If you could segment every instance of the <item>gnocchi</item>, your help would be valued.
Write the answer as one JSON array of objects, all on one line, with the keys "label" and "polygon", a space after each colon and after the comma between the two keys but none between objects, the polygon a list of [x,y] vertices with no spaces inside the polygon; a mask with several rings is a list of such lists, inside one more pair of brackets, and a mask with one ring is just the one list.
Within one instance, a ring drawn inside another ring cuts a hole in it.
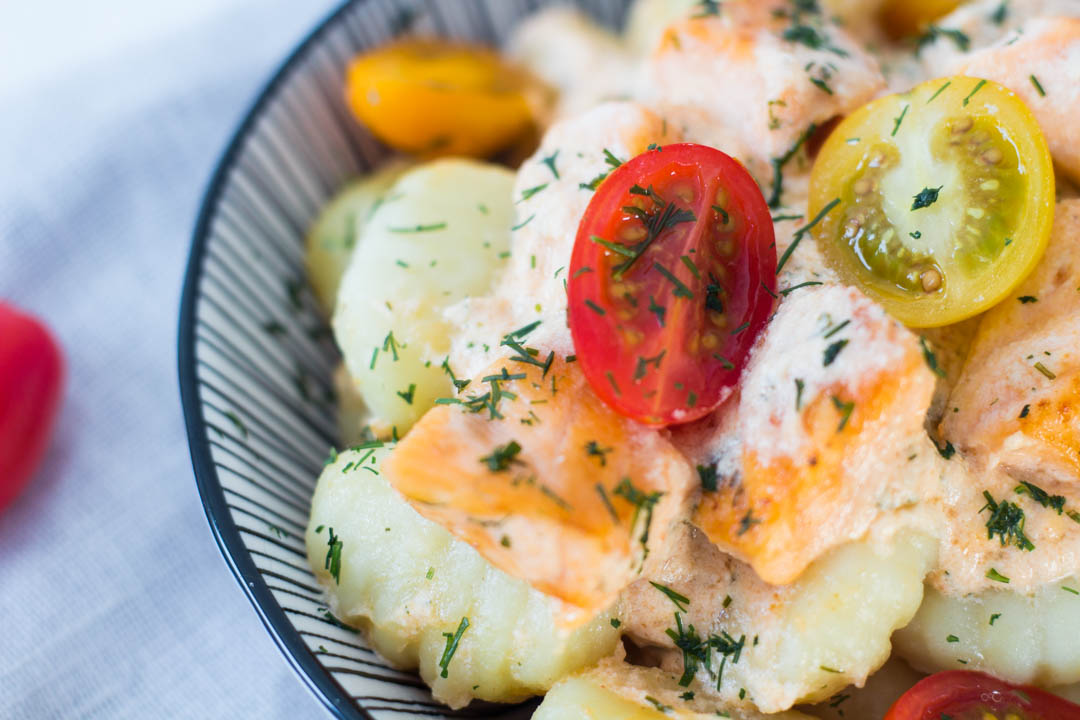
[{"label": "gnocchi", "polygon": [[386,199],[373,213],[341,283],[333,326],[349,375],[371,414],[371,427],[381,436],[404,433],[438,398],[451,395],[454,386],[441,364],[448,353],[452,326],[443,316],[443,309],[466,296],[484,294],[509,255],[510,232],[514,222],[512,199],[514,174],[505,168],[467,160],[449,159],[426,164],[403,175],[388,192]]},{"label": "gnocchi", "polygon": [[306,238],[305,264],[314,293],[324,311],[329,315],[333,312],[340,282],[369,218],[385,200],[387,192],[393,184],[411,165],[406,161],[394,161],[370,175],[354,181],[341,190],[320,213]]},{"label": "gnocchi", "polygon": [[[914,616],[923,597],[923,581],[936,556],[936,542],[918,532],[902,531],[892,538],[849,543],[826,553],[789,586],[772,586],[760,580],[748,566],[720,552],[699,530],[687,529],[688,537],[674,539],[679,548],[658,573],[632,587],[623,603],[634,610],[627,624],[627,635],[641,646],[666,650],[663,667],[683,673],[686,659],[673,646],[681,619],[686,636],[693,636],[692,625],[701,637],[728,637],[740,651],[727,654],[722,675],[714,672],[721,658],[714,652],[712,673],[701,662],[687,689],[728,702],[744,694],[763,712],[779,712],[801,703],[824,701],[850,684],[860,684],[890,657],[890,636]],[[673,620],[677,607],[656,586],[666,587],[690,600],[680,620]]]},{"label": "gnocchi", "polygon": [[779,720],[809,720],[809,716],[794,710],[766,716],[744,702],[719,704],[709,699],[700,699],[677,684],[676,678],[658,669],[631,666],[617,659],[605,660],[596,668],[563,681],[554,687],[534,715],[532,720],[563,720],[570,718],[585,720],[661,720],[674,717],[683,720],[704,720],[708,718],[726,717],[735,720],[760,720],[764,718]]},{"label": "gnocchi", "polygon": [[1075,640],[1080,634],[1080,580],[1074,577],[1042,587],[1030,597],[1007,590],[993,590],[962,597],[948,596],[928,587],[923,603],[912,622],[894,636],[897,652],[916,668],[929,672],[961,667],[988,672],[1011,682],[1049,686],[1080,682],[1080,649]]},{"label": "gnocchi", "polygon": [[[472,547],[456,539],[444,528],[420,516],[378,473],[380,464],[392,450],[388,446],[344,451],[325,468],[316,487],[306,539],[309,563],[327,592],[333,613],[343,621],[367,631],[375,650],[401,669],[417,669],[437,699],[457,709],[475,698],[510,703],[547,690],[559,679],[612,653],[619,638],[607,612],[571,630],[560,622],[562,604],[488,564]],[[448,637],[458,636],[455,650],[449,658]]]}]

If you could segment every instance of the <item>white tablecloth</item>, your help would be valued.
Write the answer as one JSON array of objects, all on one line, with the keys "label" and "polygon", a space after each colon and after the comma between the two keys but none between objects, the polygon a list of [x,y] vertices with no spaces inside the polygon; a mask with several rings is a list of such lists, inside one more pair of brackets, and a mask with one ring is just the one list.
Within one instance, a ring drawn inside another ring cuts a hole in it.
[{"label": "white tablecloth", "polygon": [[178,398],[176,343],[179,290],[197,203],[221,149],[262,83],[295,42],[330,8],[334,0],[194,0],[184,3],[111,0],[95,3],[0,0],[0,295],[47,320],[67,352],[68,378],[65,400],[48,460],[27,491],[0,518],[0,718],[323,718],[327,715],[279,653],[222,560],[208,528],[194,483]]}]

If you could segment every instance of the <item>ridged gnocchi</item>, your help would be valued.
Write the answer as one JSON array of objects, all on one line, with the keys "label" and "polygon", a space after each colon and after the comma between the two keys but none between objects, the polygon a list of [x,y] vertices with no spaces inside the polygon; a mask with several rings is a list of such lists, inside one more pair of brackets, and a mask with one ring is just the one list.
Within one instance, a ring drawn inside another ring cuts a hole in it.
[{"label": "ridged gnocchi", "polygon": [[1080,633],[1080,578],[1073,578],[1045,585],[1030,597],[1006,590],[994,590],[963,597],[946,596],[928,587],[921,608],[911,623],[894,637],[897,652],[916,668],[928,672],[961,668],[988,672],[1011,682],[1049,686],[1080,682],[1080,648],[1076,641]]},{"label": "ridged gnocchi", "polygon": [[885,717],[887,711],[899,698],[924,677],[898,658],[892,658],[871,676],[862,687],[850,686],[839,691],[832,696],[808,709],[822,720],[877,720]]},{"label": "ridged gnocchi", "polygon": [[[373,647],[398,668],[417,669],[437,699],[457,709],[476,699],[511,703],[546,691],[560,679],[612,653],[619,639],[607,613],[569,631],[560,624],[561,604],[491,566],[477,552],[438,525],[421,517],[378,473],[379,464],[392,450],[388,447],[344,451],[325,468],[316,487],[306,539],[309,562],[327,592],[335,616],[368,632]],[[456,651],[447,650],[457,635]]]},{"label": "ridged gnocchi", "polygon": [[[743,695],[763,712],[780,712],[796,704],[822,701],[851,684],[860,684],[890,657],[890,636],[916,613],[923,595],[923,581],[935,558],[936,542],[921,534],[903,530],[890,539],[861,541],[835,548],[810,566],[795,582],[785,586],[772,586],[759,579],[748,566],[720,552],[700,531],[687,529],[688,537],[673,539],[680,549],[668,559],[661,572],[633,586],[623,602],[633,611],[626,619],[627,634],[637,645],[662,652],[664,669],[681,674],[686,666],[683,654],[674,647],[676,639],[728,638],[716,646],[739,651],[726,653],[723,674],[717,674],[722,652],[711,653],[713,672],[709,672],[700,656],[696,673],[683,680],[697,695],[730,702]],[[685,598],[680,620],[673,619],[679,608],[657,584]]]},{"label": "ridged gnocchi", "polygon": [[341,284],[332,325],[348,371],[371,414],[371,426],[381,437],[404,432],[440,397],[450,396],[454,388],[442,365],[449,349],[452,325],[443,318],[443,309],[464,297],[484,295],[509,254],[510,233],[514,223],[512,196],[514,174],[506,168],[467,160],[441,160],[417,168],[400,177],[369,220]]},{"label": "ridged gnocchi", "polygon": [[713,700],[699,698],[677,684],[676,678],[658,669],[627,665],[618,658],[610,658],[593,669],[562,681],[549,692],[535,714],[533,720],[654,720],[673,718],[689,720],[723,717],[735,720],[761,720],[768,717],[777,720],[807,720],[812,717],[794,710],[766,716],[744,703],[718,704]]}]

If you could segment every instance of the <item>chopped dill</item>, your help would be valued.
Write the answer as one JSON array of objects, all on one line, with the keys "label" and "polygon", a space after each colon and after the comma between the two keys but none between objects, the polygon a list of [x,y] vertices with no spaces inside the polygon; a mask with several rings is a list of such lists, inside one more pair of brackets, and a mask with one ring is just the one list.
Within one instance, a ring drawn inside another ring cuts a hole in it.
[{"label": "chopped dill", "polygon": [[548,167],[556,180],[560,180],[560,176],[556,166],[556,160],[559,154],[559,150],[556,150],[553,154],[542,159],[542,163]]},{"label": "chopped dill", "polygon": [[850,342],[848,339],[841,339],[829,345],[825,350],[823,354],[823,366],[826,367],[830,366],[836,359],[840,353]]},{"label": "chopped dill", "polygon": [[936,188],[931,188],[927,187],[914,196],[911,208],[912,211],[925,208],[937,202],[941,190],[943,186]]},{"label": "chopped dill", "polygon": [[970,47],[970,38],[963,32],[957,29],[945,28],[931,24],[927,29],[926,32],[917,39],[917,54],[926,46],[935,42],[940,37],[944,37],[953,41],[959,50],[966,52]]},{"label": "chopped dill", "polygon": [[457,629],[454,633],[442,633],[446,640],[446,646],[438,665],[441,669],[441,678],[448,678],[448,668],[458,648],[461,638],[465,631],[470,625],[468,617],[463,617]]},{"label": "chopped dill", "polygon": [[995,535],[999,536],[1000,544],[1004,546],[1014,544],[1019,548],[1026,551],[1031,551],[1036,548],[1024,532],[1025,512],[1016,504],[1003,500],[998,504],[987,490],[983,494],[987,502],[979,511],[980,514],[986,510],[990,510],[990,517],[986,523],[989,539],[993,539]]},{"label": "chopped dill", "polygon": [[1023,495],[1029,495],[1033,501],[1045,508],[1049,508],[1055,510],[1059,516],[1063,513],[1066,500],[1065,496],[1057,495],[1051,495],[1041,488],[1027,481],[1021,481],[1014,491],[1018,494]]},{"label": "chopped dill", "polygon": [[774,209],[780,206],[783,186],[783,168],[798,152],[817,129],[816,123],[811,123],[786,153],[778,158],[772,158],[770,162],[773,170],[773,182],[772,189],[767,206]]},{"label": "chopped dill", "polygon": [[925,338],[920,337],[920,343],[923,353],[924,359],[927,365],[932,372],[939,377],[946,378],[946,372],[939,366],[937,358],[935,354],[928,345]]},{"label": "chopped dill", "polygon": [[702,465],[700,464],[696,466],[702,488],[708,492],[715,492],[718,488],[718,466],[715,462],[710,465]]},{"label": "chopped dill", "polygon": [[658,583],[650,580],[650,584],[656,589],[666,596],[676,607],[679,611],[686,612],[690,603],[690,599],[667,586]]},{"label": "chopped dill", "polygon": [[486,465],[491,473],[508,472],[513,464],[524,464],[517,457],[521,450],[521,445],[512,439],[510,442],[504,445],[497,446],[490,455],[486,456],[480,458],[480,462]]},{"label": "chopped dill", "polygon": [[341,555],[343,544],[339,536],[335,535],[333,528],[331,526],[328,530],[328,549],[324,564],[324,569],[328,570],[336,583],[340,584],[341,559]]},{"label": "chopped dill", "polygon": [[606,455],[615,449],[611,447],[602,447],[595,441],[588,441],[584,447],[586,455],[590,457],[596,457],[601,467],[606,466]]},{"label": "chopped dill", "polygon": [[854,401],[842,402],[835,394],[831,399],[834,406],[841,414],[841,418],[837,428],[838,433],[843,431],[847,425],[853,412],[855,405]]}]

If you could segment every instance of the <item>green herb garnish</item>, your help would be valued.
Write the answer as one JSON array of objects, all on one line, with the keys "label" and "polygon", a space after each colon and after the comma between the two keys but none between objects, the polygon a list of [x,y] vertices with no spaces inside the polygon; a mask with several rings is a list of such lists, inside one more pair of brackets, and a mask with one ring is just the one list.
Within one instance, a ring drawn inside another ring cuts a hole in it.
[{"label": "green herb garnish", "polygon": [[341,555],[343,544],[340,538],[336,536],[332,527],[329,527],[328,548],[324,564],[324,569],[328,570],[336,583],[340,584],[341,559]]},{"label": "green herb garnish", "polygon": [[844,430],[848,423],[855,407],[854,401],[843,402],[835,395],[831,398],[834,406],[841,414],[841,419],[837,428],[838,433]]},{"label": "green herb garnish", "polygon": [[934,42],[940,37],[945,37],[953,41],[962,52],[966,52],[970,47],[970,38],[964,33],[958,29],[944,28],[934,25],[930,25],[925,33],[917,39],[917,53],[921,52],[924,47]]},{"label": "green herb garnish", "polygon": [[1027,481],[1023,481],[1013,490],[1018,494],[1022,495],[1026,494],[1030,496],[1032,500],[1036,502],[1045,508],[1049,508],[1055,510],[1059,516],[1063,513],[1066,500],[1065,496],[1057,495],[1051,495],[1041,488]]},{"label": "green herb garnish", "polygon": [[553,154],[542,159],[542,163],[548,167],[556,180],[560,180],[560,176],[556,166],[556,160],[560,150],[556,150]]},{"label": "green herb garnish", "polygon": [[913,211],[928,207],[936,202],[939,197],[939,193],[943,186],[936,188],[925,188],[914,197],[911,209]]},{"label": "green herb garnish", "polygon": [[448,226],[446,222],[424,225],[419,225],[407,227],[392,227],[388,228],[389,232],[403,234],[419,233],[437,231],[445,229]]},{"label": "green herb garnish", "polygon": [[1024,533],[1025,513],[1018,505],[1004,500],[998,503],[987,490],[982,493],[988,502],[979,510],[980,515],[983,511],[990,510],[990,517],[986,523],[989,540],[998,534],[1001,546],[1014,544],[1019,548],[1026,551],[1031,551],[1036,548]]},{"label": "green herb garnish", "polygon": [[825,350],[823,356],[823,366],[826,367],[830,366],[836,359],[840,352],[851,342],[847,339],[841,339],[829,345]]},{"label": "green herb garnish", "polygon": [[606,466],[606,455],[614,450],[610,447],[605,448],[600,446],[596,441],[590,441],[585,444],[585,451],[587,456],[598,458],[599,463],[601,467]]},{"label": "green herb garnish", "polygon": [[448,678],[448,667],[458,648],[461,638],[465,631],[470,625],[468,617],[463,617],[457,629],[454,633],[442,633],[446,640],[446,646],[443,654],[439,662],[442,678]]},{"label": "green herb garnish", "polygon": [[652,586],[670,599],[679,611],[686,612],[690,602],[689,598],[666,586],[653,581],[649,581]]},{"label": "green herb garnish", "polygon": [[924,338],[920,337],[920,344],[922,348],[924,359],[927,365],[932,372],[939,377],[946,378],[946,372],[939,366],[937,358],[935,354],[930,348]]},{"label": "green herb garnish", "polygon": [[515,464],[524,464],[516,458],[522,449],[518,442],[511,440],[509,443],[496,447],[491,454],[480,458],[480,462],[486,464],[491,473],[507,472]]},{"label": "green herb garnish", "polygon": [[715,492],[718,487],[718,466],[715,462],[710,465],[697,465],[696,467],[703,490],[710,492]]},{"label": "green herb garnish", "polygon": [[777,266],[776,275],[779,275],[781,271],[800,242],[803,236],[819,223],[834,207],[840,203],[840,198],[836,198],[825,206],[811,222],[795,231],[791,243],[782,255]]},{"label": "green herb garnish", "polygon": [[676,287],[672,294],[676,297],[684,297],[689,299],[693,299],[694,295],[692,291],[669,270],[658,262],[654,262],[653,267]]},{"label": "green herb garnish", "polygon": [[414,397],[416,388],[416,384],[412,383],[406,391],[398,391],[396,394],[404,400],[407,404],[412,405]]},{"label": "green herb garnish", "polygon": [[816,123],[811,123],[788,151],[778,158],[772,158],[770,162],[773,170],[773,179],[772,190],[768,202],[768,206],[774,209],[780,206],[783,184],[783,168],[796,154],[817,129]]}]

